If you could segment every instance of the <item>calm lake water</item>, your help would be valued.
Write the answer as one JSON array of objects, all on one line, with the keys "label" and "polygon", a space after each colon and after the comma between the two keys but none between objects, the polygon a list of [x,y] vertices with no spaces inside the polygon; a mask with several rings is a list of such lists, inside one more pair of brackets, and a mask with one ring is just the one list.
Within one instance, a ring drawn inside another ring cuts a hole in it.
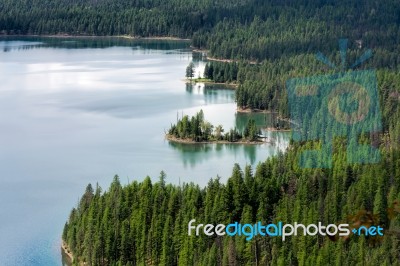
[{"label": "calm lake water", "polygon": [[[288,142],[287,134],[270,133],[276,144],[250,145],[186,145],[169,143],[164,138],[164,131],[183,114],[191,115],[203,108],[206,119],[215,124],[222,124],[226,130],[234,126],[243,127],[250,115],[235,113],[234,90],[210,86],[199,85],[189,86],[183,80],[186,66],[194,58],[199,74],[205,63],[197,56],[193,56],[188,43],[169,41],[137,41],[118,39],[100,39],[2,38],[0,42],[0,197],[0,265],[61,265],[60,238],[63,226],[72,207],[76,205],[87,184],[98,182],[105,190],[116,173],[120,176],[121,182],[126,183],[133,180],[141,180],[149,174],[155,181],[162,169],[167,173],[167,181],[173,183],[194,182],[204,186],[209,179],[218,175],[224,180],[230,175],[233,164],[237,162],[243,167],[247,164],[255,165],[286,147]],[[257,114],[256,119],[261,126],[268,118],[265,114]]]}]

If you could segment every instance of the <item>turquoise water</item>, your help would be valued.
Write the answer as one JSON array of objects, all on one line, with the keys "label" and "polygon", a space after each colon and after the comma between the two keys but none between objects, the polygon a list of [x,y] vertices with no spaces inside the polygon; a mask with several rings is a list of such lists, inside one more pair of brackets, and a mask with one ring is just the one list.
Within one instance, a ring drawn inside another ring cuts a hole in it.
[{"label": "turquoise water", "polygon": [[[167,182],[175,183],[194,182],[204,186],[209,179],[218,175],[224,180],[230,175],[233,164],[237,162],[243,167],[247,164],[255,165],[288,146],[288,135],[281,133],[271,133],[275,144],[249,145],[231,145],[211,144],[187,145],[170,143],[164,139],[164,132],[183,114],[191,115],[203,109],[206,119],[215,124],[222,124],[226,130],[232,127],[242,127],[249,115],[235,113],[234,90],[218,87],[201,85],[187,86],[183,80],[186,67],[193,57],[186,42],[162,41],[136,41],[108,38],[100,39],[2,38],[0,42],[0,214],[0,265],[61,265],[60,236],[71,207],[75,206],[88,183],[98,183],[106,189],[116,173],[124,184],[133,180],[141,180],[149,174],[155,181],[162,169],[167,173]],[[197,58],[196,63],[199,73],[205,62]],[[258,114],[258,124],[267,119],[264,114]]]}]

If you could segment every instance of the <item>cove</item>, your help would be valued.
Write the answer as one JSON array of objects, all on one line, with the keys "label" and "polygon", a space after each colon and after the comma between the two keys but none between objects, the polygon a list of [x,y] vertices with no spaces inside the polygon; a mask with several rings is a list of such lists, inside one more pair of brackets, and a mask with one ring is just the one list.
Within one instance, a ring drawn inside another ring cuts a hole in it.
[{"label": "cove", "polygon": [[246,145],[212,144],[187,145],[180,143],[171,143],[165,140],[164,133],[181,114],[193,115],[201,109],[212,124],[221,124],[227,129],[231,127],[243,128],[250,115],[261,125],[267,118],[265,114],[241,114],[236,112],[233,90],[209,84],[196,84],[189,87],[183,80],[186,66],[193,60],[199,72],[205,62],[193,56],[188,42],[147,40],[130,40],[114,38],[75,38],[1,37],[0,42],[0,167],[2,171],[0,190],[0,209],[2,218],[0,222],[0,262],[5,265],[58,265],[62,263],[60,248],[62,228],[71,209],[76,203],[88,183],[106,188],[116,173],[124,183],[150,176],[156,181],[161,170],[167,173],[166,181],[174,184],[192,182],[204,186],[210,178],[220,176],[223,181],[230,175],[234,163],[239,163],[243,168],[247,163],[256,166],[258,162],[285,150],[288,142],[287,134],[269,131],[276,144]]}]

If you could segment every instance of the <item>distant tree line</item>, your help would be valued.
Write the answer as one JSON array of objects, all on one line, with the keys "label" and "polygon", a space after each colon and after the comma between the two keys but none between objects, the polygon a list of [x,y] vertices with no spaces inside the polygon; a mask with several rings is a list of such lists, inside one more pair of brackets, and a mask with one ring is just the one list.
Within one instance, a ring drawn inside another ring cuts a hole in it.
[{"label": "distant tree line", "polygon": [[170,36],[192,38],[192,46],[209,50],[212,57],[261,61],[268,59],[272,60],[301,53],[312,53],[316,50],[331,51],[336,48],[334,42],[339,38],[346,36],[362,41],[361,45],[372,49],[383,48],[396,54],[399,48],[400,3],[396,0],[385,0],[384,4],[373,0],[364,0],[362,5],[352,0],[331,0],[327,1],[313,0],[282,1],[278,0],[228,0],[213,1],[205,0],[172,0],[168,1],[156,0],[76,0],[31,1],[27,4],[25,0],[0,0],[0,31],[4,34],[36,34],[105,35],[128,35],[141,37],[154,36]]},{"label": "distant tree line", "polygon": [[[266,1],[256,0],[226,0],[214,2],[207,0],[186,0],[184,4],[179,0],[164,1],[160,0],[95,0],[55,0],[50,3],[43,1],[32,1],[28,4],[22,0],[0,0],[0,32],[4,34],[61,34],[84,35],[128,35],[141,37],[152,36],[172,36],[190,38],[193,47],[208,50],[208,55],[212,57],[237,60],[233,63],[217,63],[208,65],[207,77],[217,82],[240,83],[236,96],[236,101],[240,109],[257,109],[278,111],[284,117],[288,116],[284,83],[290,77],[322,74],[326,69],[314,60],[314,54],[318,51],[324,52],[333,62],[340,62],[340,56],[337,52],[337,39],[344,37],[352,38],[349,44],[348,62],[352,62],[367,48],[373,49],[374,57],[366,67],[371,67],[397,73],[399,69],[400,57],[400,2],[396,0],[387,0],[383,3],[371,0],[364,1],[362,5],[353,0],[326,1],[314,0],[285,1],[273,0]],[[392,93],[395,88],[385,88]]]},{"label": "distant tree line", "polygon": [[[193,34],[193,46],[200,48],[207,49],[212,57],[242,60],[256,61],[260,62],[266,59],[272,60],[304,53],[314,53],[319,50],[327,53],[337,49],[336,42],[339,38],[348,37],[361,42],[354,43],[354,47],[361,48],[367,47],[373,49],[383,48],[394,53],[398,53],[400,40],[399,34],[400,18],[400,3],[395,0],[387,0],[384,5],[371,0],[365,1],[360,5],[355,1],[342,0],[336,1],[311,1],[301,0],[282,3],[281,1],[250,1],[249,5],[257,5],[259,11],[243,17],[245,21],[232,17],[227,17],[210,29],[201,29]],[[239,14],[247,10],[243,9]]]},{"label": "distant tree line", "polygon": [[[338,70],[331,70],[315,59],[315,52],[320,51],[336,64],[341,61],[336,41],[343,37],[351,38],[347,55],[348,63],[353,62],[367,48],[373,49],[375,55],[360,69],[376,68],[383,127],[376,144],[382,152],[381,162],[374,164],[347,164],[346,140],[340,139],[334,140],[332,169],[304,169],[297,166],[300,153],[319,144],[310,142],[291,143],[286,153],[271,158],[259,164],[254,171],[249,165],[242,170],[238,165],[234,165],[231,177],[224,182],[217,178],[210,180],[205,189],[195,184],[174,185],[166,184],[166,175],[162,171],[159,181],[154,183],[148,177],[142,182],[135,181],[124,186],[116,176],[107,192],[89,184],[77,207],[72,210],[63,232],[62,237],[72,251],[77,262],[84,262],[88,265],[399,265],[400,211],[400,122],[400,70],[400,2],[396,0],[375,1],[335,0],[288,0],[224,0],[220,1],[108,0],[62,0],[46,1],[0,0],[0,31],[4,34],[60,34],[83,35],[171,36],[192,38],[192,47],[208,50],[208,56],[223,59],[232,59],[233,63],[211,62],[206,67],[206,77],[218,82],[237,83],[236,101],[239,108],[278,111],[282,117],[289,117],[285,83],[290,78],[332,73]],[[187,223],[194,218],[198,221],[215,224],[232,222],[253,223],[259,221],[265,223],[281,221],[307,224],[321,222],[325,224],[345,222],[356,228],[362,225],[380,224],[385,228],[385,236],[380,238],[352,236],[348,238],[313,236],[301,236],[293,237],[284,242],[277,238],[257,237],[247,242],[243,236],[230,237],[208,236],[191,237],[187,236]],[[205,122],[203,115],[199,114],[191,118],[183,118],[167,132],[175,137],[201,141],[216,139],[235,141],[240,139],[238,131],[225,132]],[[245,132],[250,135],[257,131],[249,126]]]}]

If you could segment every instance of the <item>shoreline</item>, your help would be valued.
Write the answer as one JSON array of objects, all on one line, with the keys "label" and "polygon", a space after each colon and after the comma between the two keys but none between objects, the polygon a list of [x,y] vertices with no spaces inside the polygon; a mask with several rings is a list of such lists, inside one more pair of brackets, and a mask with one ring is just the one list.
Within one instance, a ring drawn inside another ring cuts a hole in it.
[{"label": "shoreline", "polygon": [[134,40],[160,40],[181,41],[191,41],[191,39],[183,38],[168,36],[158,36],[144,37],[140,36],[120,35],[82,35],[60,34],[46,34],[42,35],[38,34],[0,34],[0,37],[33,37],[54,38],[63,38],[67,39],[72,38],[91,38],[95,39],[106,38],[120,38]]},{"label": "shoreline", "polygon": [[[82,35],[60,34],[4,34],[0,34],[0,37],[31,37],[54,38],[61,38],[70,39],[77,38],[88,39],[93,38],[91,39],[112,38],[118,38],[132,40],[149,40],[170,41],[179,41],[188,42],[193,39],[187,38],[183,38],[171,36],[149,36],[145,37],[141,36],[121,35]],[[217,62],[236,63],[241,61],[237,59],[229,59],[210,57],[206,54],[210,51],[205,49],[200,49],[190,46],[191,52],[204,53],[207,60]],[[243,60],[248,63],[254,65],[259,64],[259,63],[253,60]]]},{"label": "shoreline", "polygon": [[[232,63],[236,63],[241,61],[242,60],[235,59],[231,59],[221,58],[211,57],[207,55],[209,52],[209,50],[205,49],[201,49],[191,46],[190,47],[193,52],[205,54],[206,59],[210,61],[221,62]],[[255,65],[260,64],[256,61],[252,60],[243,60],[243,61],[253,65]]]},{"label": "shoreline", "polygon": [[236,111],[239,113],[257,113],[274,114],[278,114],[278,112],[274,111],[258,109],[245,108],[237,107]]},{"label": "shoreline", "polygon": [[190,139],[180,139],[175,137],[168,134],[165,134],[165,139],[171,142],[177,143],[194,145],[201,144],[231,144],[250,145],[257,145],[264,144],[269,143],[267,144],[273,143],[270,141],[261,141],[263,140],[253,141],[239,140],[235,142],[231,142],[224,140],[205,141],[197,142]]},{"label": "shoreline", "polygon": [[[218,62],[231,63],[237,63],[241,61],[242,60],[235,59],[226,59],[211,57],[207,56],[207,54],[205,51],[206,55],[206,59],[210,61]],[[250,61],[248,60],[243,60],[245,62],[249,63],[251,65],[255,65],[260,64],[255,61],[251,60]]]},{"label": "shoreline", "polygon": [[204,80],[192,79],[194,80],[187,79],[183,79],[181,80],[187,83],[192,83],[197,84],[202,83],[207,84],[218,85],[222,85],[232,87],[227,89],[231,89],[235,90],[239,85],[240,84],[232,83],[215,82],[213,81]]},{"label": "shoreline", "polygon": [[[118,35],[112,36],[106,35],[102,36],[96,35],[81,35],[59,34],[49,35],[27,34],[17,34],[13,35],[0,35],[2,37],[7,37],[11,38],[16,37],[27,37],[50,38],[55,38],[68,40],[69,39],[105,39],[109,38],[133,40],[138,40],[183,41],[187,42],[192,40],[182,38],[167,36],[157,36],[147,37],[123,35]],[[222,144],[245,145],[250,145],[271,144],[275,142],[268,138],[260,138],[256,141],[240,140],[233,142],[222,140],[204,141],[198,142],[187,139],[180,139],[167,135],[166,139],[171,142],[191,145],[202,144]],[[73,264],[75,257],[71,250],[66,242],[62,240],[61,246],[61,250],[70,264]],[[210,81],[198,81],[186,80],[186,82],[204,83],[211,84],[228,86],[228,89],[236,89],[240,84],[230,83],[222,83]],[[214,58],[206,56],[206,59],[211,61],[228,62],[239,62],[239,60]],[[271,111],[245,109],[241,110],[238,109],[238,112],[251,113],[256,112],[275,113]],[[253,61],[249,61],[250,64],[258,64]],[[270,130],[273,131],[282,131],[280,130]]]},{"label": "shoreline", "polygon": [[[87,39],[91,38],[95,39],[106,38],[117,38],[133,40],[148,40],[171,41],[181,41],[188,42],[193,39],[187,38],[183,38],[171,36],[149,36],[145,37],[141,36],[121,35],[79,35],[63,34],[58,34],[0,34],[0,37],[31,37],[54,38],[62,38],[69,39],[78,38]],[[191,52],[203,53],[205,54],[206,60],[218,62],[235,63],[239,62],[242,60],[234,59],[229,59],[210,57],[208,56],[209,50],[195,48],[197,47],[190,46]],[[248,62],[250,64],[255,65],[260,64],[253,60],[244,60],[244,62]]]},{"label": "shoreline", "polygon": [[63,254],[65,254],[67,259],[68,259],[71,264],[74,262],[74,257],[71,251],[70,250],[69,246],[67,244],[63,239],[62,242],[61,246]]},{"label": "shoreline", "polygon": [[159,36],[145,37],[135,36],[123,35],[121,36],[117,36],[120,38],[134,39],[141,40],[139,39],[152,40],[162,40],[179,41],[191,41],[191,39],[187,38],[182,38],[170,36]]},{"label": "shoreline", "polygon": [[193,52],[198,53],[202,53],[206,54],[210,51],[209,50],[196,48],[197,47],[190,46],[190,48],[191,48]]}]

